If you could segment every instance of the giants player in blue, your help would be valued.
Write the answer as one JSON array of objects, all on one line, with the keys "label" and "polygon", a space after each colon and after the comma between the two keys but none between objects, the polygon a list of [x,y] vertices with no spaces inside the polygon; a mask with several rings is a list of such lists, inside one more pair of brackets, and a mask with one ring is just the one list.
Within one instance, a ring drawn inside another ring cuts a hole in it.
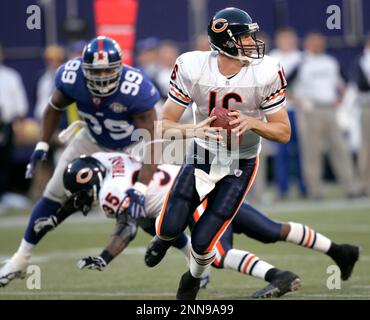
[{"label": "giants player in blue", "polygon": [[[48,183],[43,195],[34,208],[22,241],[17,251],[10,260],[0,271],[0,287],[5,285],[13,279],[22,275],[34,248],[42,238],[43,234],[36,234],[34,230],[34,224],[37,219],[54,215],[67,201],[63,185],[63,173],[67,164],[81,154],[89,155],[99,151],[128,151],[135,144],[131,136],[134,130],[138,128],[147,130],[153,139],[154,123],[156,116],[154,105],[159,101],[159,94],[151,82],[138,70],[122,64],[122,53],[118,44],[112,39],[103,36],[99,36],[88,43],[81,57],[70,60],[57,70],[55,78],[55,89],[44,112],[41,131],[41,140],[37,144],[27,167],[26,178],[31,178],[38,161],[46,159],[50,141],[58,125],[63,112],[71,103],[76,102],[80,116],[85,121],[85,126],[69,143],[62,155],[52,177]],[[156,164],[144,164],[140,172],[136,183],[127,192],[130,198],[129,214],[135,217],[146,216],[144,202],[147,186],[156,170]]]}]

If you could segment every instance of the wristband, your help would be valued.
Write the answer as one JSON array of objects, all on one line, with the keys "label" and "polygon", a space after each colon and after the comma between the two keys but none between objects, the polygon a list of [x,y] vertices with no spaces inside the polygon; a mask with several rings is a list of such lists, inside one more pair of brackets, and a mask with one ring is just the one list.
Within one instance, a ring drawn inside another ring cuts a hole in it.
[{"label": "wristband", "polygon": [[49,149],[49,144],[47,142],[41,141],[37,143],[35,149],[36,150],[42,150],[47,152]]}]

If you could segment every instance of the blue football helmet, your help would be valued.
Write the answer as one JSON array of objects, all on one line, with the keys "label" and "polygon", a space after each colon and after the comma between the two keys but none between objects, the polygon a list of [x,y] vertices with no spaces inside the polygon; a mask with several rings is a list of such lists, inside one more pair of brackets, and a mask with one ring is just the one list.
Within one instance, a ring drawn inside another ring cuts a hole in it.
[{"label": "blue football helmet", "polygon": [[98,36],[92,40],[86,45],[82,54],[83,59],[82,68],[87,83],[87,87],[92,95],[99,97],[106,97],[116,92],[119,86],[122,69],[122,52],[118,43],[113,39],[103,36]]}]

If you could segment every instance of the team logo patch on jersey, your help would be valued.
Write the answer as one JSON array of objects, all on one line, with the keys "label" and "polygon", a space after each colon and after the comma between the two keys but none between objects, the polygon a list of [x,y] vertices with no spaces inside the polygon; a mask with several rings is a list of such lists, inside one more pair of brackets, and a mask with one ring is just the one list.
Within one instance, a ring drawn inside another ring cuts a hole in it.
[{"label": "team logo patch on jersey", "polygon": [[228,27],[228,23],[226,19],[221,18],[219,19],[214,20],[213,25],[212,23],[212,28],[211,28],[214,32],[219,33],[223,31]]},{"label": "team logo patch on jersey", "polygon": [[96,97],[93,96],[92,99],[93,103],[98,107],[100,106],[101,100],[100,98]]},{"label": "team logo patch on jersey", "polygon": [[119,103],[115,103],[117,102],[110,104],[109,107],[113,112],[117,113],[121,113],[127,111],[127,107]]}]

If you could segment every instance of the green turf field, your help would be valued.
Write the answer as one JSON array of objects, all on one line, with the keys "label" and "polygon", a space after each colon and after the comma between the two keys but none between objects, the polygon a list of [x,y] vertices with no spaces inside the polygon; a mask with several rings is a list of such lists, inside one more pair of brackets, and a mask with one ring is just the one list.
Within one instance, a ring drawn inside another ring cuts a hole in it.
[{"label": "green turf field", "polygon": [[[157,268],[149,269],[144,265],[143,256],[150,237],[140,231],[135,239],[122,255],[112,262],[104,272],[85,270],[81,271],[75,266],[78,259],[87,255],[97,255],[109,239],[113,226],[113,221],[92,216],[74,218],[51,233],[42,241],[33,260],[33,264],[39,265],[41,269],[41,290],[27,290],[26,280],[15,280],[5,288],[0,288],[0,299],[174,299],[180,275],[187,269],[183,255],[172,248],[163,262]],[[251,251],[279,268],[288,269],[300,275],[303,285],[299,291],[285,295],[283,299],[370,299],[370,201],[352,203],[331,201],[320,203],[297,203],[293,205],[276,205],[265,210],[271,217],[284,221],[294,221],[308,224],[317,231],[325,234],[338,242],[349,242],[362,246],[362,254],[350,281],[342,282],[340,290],[328,290],[326,284],[328,276],[327,267],[333,263],[327,256],[292,244],[282,243],[265,245],[249,239],[244,236],[235,236],[234,247]],[[267,283],[230,270],[222,270],[212,269],[211,281],[207,288],[199,293],[198,299],[248,299],[253,292],[263,287]],[[4,260],[16,250],[26,222],[24,214],[17,212],[9,212],[0,217],[0,259]]]}]

